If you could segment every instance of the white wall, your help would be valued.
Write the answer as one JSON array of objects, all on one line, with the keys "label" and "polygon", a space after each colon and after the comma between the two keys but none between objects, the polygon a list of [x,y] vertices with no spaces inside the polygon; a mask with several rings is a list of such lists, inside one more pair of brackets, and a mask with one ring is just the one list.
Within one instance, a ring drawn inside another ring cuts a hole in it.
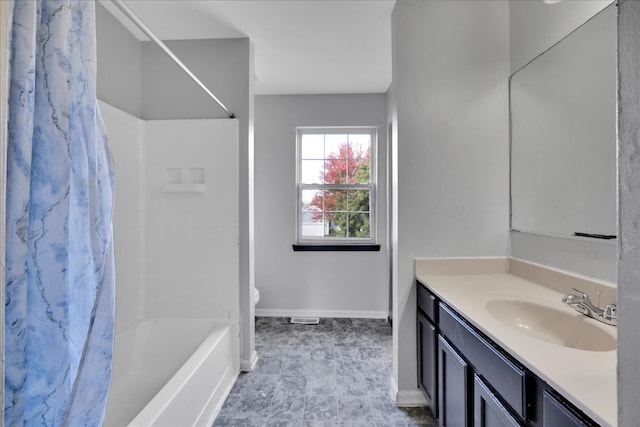
[{"label": "white wall", "polygon": [[146,122],[145,174],[146,216],[146,316],[152,318],[220,318],[237,320],[239,316],[238,223],[238,120],[222,119],[218,120],[159,120]]},{"label": "white wall", "polygon": [[[511,71],[516,71],[588,20],[612,2],[611,0],[574,0],[548,5],[541,1],[509,1]],[[616,283],[616,245],[595,243],[585,239],[576,239],[571,237],[549,236],[538,234],[511,232],[511,255],[520,258]]]},{"label": "white wall", "polygon": [[416,384],[416,368],[414,258],[436,256],[503,256],[508,254],[509,196],[508,125],[509,25],[508,1],[439,1],[419,2],[401,1],[397,3],[392,16],[393,40],[393,86],[391,91],[395,109],[392,113],[396,135],[393,141],[394,196],[393,201],[397,224],[394,240],[393,272],[393,324],[394,346],[393,380],[398,390],[396,401],[402,404],[419,402],[422,398]]},{"label": "white wall", "polygon": [[[144,318],[165,317],[239,319],[238,264],[238,133],[237,120],[177,120],[143,121],[103,102],[99,102],[114,160],[116,183],[116,198],[114,212],[114,228],[116,260],[117,331],[122,330]],[[165,192],[165,169],[198,169],[191,180],[204,181],[205,192]]]},{"label": "white wall", "polygon": [[640,415],[640,408],[637,397],[638,384],[640,384],[640,334],[637,329],[640,322],[640,265],[637,261],[640,257],[640,178],[638,174],[640,167],[640,158],[637,154],[640,149],[640,82],[638,72],[640,68],[640,25],[640,2],[623,0],[618,5],[618,43],[619,55],[618,59],[619,77],[618,103],[619,197],[619,231],[618,298],[619,317],[618,330],[618,425],[623,426],[637,425]]},{"label": "white wall", "polygon": [[114,231],[116,270],[116,330],[120,331],[134,324],[145,317],[145,278],[146,264],[145,241],[146,230],[145,211],[145,155],[144,151],[145,125],[143,121],[104,102],[99,102],[113,158],[115,178]]},{"label": "white wall", "polygon": [[[386,155],[386,106],[384,93],[361,95],[289,95],[256,97],[255,143],[256,285],[262,295],[256,312],[266,315],[305,315],[387,317],[389,288],[386,243],[386,177],[385,173]],[[377,212],[378,242],[382,247],[381,252],[293,252],[292,246],[295,242],[296,220],[295,153],[295,126],[350,126],[370,125],[378,127],[378,191]]]}]

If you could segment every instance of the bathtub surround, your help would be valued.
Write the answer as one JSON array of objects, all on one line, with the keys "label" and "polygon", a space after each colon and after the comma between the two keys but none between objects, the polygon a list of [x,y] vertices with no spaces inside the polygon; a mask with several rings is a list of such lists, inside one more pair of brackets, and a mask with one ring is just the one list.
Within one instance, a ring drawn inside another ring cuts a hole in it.
[{"label": "bathtub surround", "polygon": [[[154,120],[146,122],[145,160],[146,164],[146,205],[145,221],[147,229],[145,248],[147,258],[146,281],[146,318],[214,318],[235,321],[239,319],[239,293],[238,206],[239,200],[238,177],[238,121],[234,119],[216,119],[212,120]],[[185,183],[168,187],[174,180],[173,172],[177,170],[186,172]],[[199,185],[205,192],[192,191],[192,185]]]},{"label": "bathtub surround", "polygon": [[[115,344],[112,391],[109,401],[106,425],[125,426],[135,417],[138,424],[190,425],[196,421],[206,425],[218,410],[239,372],[239,344],[238,211],[238,164],[238,121],[225,119],[197,120],[141,120],[101,101],[106,129],[110,131],[118,189],[114,215],[118,284],[117,329]],[[179,418],[186,414],[195,418]]]},{"label": "bathtub surround", "polygon": [[9,103],[7,169],[6,291],[5,332],[4,425],[100,425],[103,419],[110,380],[114,322],[114,272],[112,220],[113,198],[113,180],[110,154],[96,98],[96,77],[94,3],[81,1],[13,1],[13,22]]},{"label": "bathtub surround", "polygon": [[[101,82],[99,96],[110,103],[106,125],[115,130],[114,155],[117,171],[126,174],[121,197],[117,200],[115,216],[116,242],[129,261],[118,265],[118,276],[124,283],[119,300],[116,342],[152,318],[162,321],[193,318],[221,320],[235,325],[232,333],[227,334],[230,348],[241,352],[216,361],[216,369],[228,365],[232,376],[237,376],[240,361],[255,359],[253,344],[252,265],[252,159],[252,107],[253,49],[248,39],[166,41],[169,48],[238,116],[237,120],[227,120],[216,105],[154,44],[137,40],[105,10],[98,14],[100,68]],[[203,389],[197,396],[212,396],[208,403],[191,407],[188,412],[209,411],[222,401],[228,390],[222,385],[213,395]],[[128,366],[119,363],[113,377],[126,378]],[[158,410],[167,400],[153,398],[149,404]],[[210,378],[209,387],[214,387],[218,376],[205,374],[193,378]],[[110,75],[114,63],[121,67],[118,80]],[[197,401],[180,390],[176,400]],[[158,414],[145,410],[139,414],[146,421]],[[119,413],[118,403],[109,401],[114,413]],[[122,77],[128,90],[119,87]]]},{"label": "bathtub surround", "polygon": [[[239,265],[240,287],[238,291],[240,304],[241,330],[241,357],[243,369],[250,369],[257,356],[254,349],[253,327],[254,247],[254,176],[253,118],[254,104],[254,50],[252,42],[247,38],[175,40],[164,42],[225,104],[237,117],[239,129],[238,163],[239,197]],[[102,58],[110,59],[99,63],[99,76],[101,81],[98,96],[117,107],[146,120],[198,119],[225,118],[224,112],[181,71],[154,43],[121,36],[120,33],[129,31],[106,12],[98,15],[98,51]],[[121,80],[108,76],[114,63],[121,67],[127,77],[124,85],[131,88],[131,92],[124,92],[120,86]],[[128,57],[122,59],[119,44],[121,40],[125,44],[124,51]]]},{"label": "bathtub surround", "polygon": [[[230,178],[237,175],[237,120],[218,119],[206,120],[140,120],[101,101],[107,130],[113,129],[111,139],[118,189],[114,217],[115,239],[118,258],[117,275],[119,281],[117,330],[121,331],[146,318],[198,318],[239,319],[238,282],[238,182]],[[173,184],[176,170],[180,177],[193,183]],[[202,191],[192,191],[194,185]]]}]

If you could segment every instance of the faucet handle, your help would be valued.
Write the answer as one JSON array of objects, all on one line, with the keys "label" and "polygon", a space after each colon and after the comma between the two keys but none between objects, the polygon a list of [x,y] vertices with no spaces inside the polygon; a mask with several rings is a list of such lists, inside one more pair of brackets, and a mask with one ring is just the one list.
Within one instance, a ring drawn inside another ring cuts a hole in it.
[{"label": "faucet handle", "polygon": [[588,294],[578,289],[574,288],[572,290],[578,293],[580,297],[582,297],[585,302],[589,303],[591,302],[589,297]]},{"label": "faucet handle", "polygon": [[608,320],[617,319],[617,305],[615,304],[610,304],[605,307],[603,314],[603,317]]}]

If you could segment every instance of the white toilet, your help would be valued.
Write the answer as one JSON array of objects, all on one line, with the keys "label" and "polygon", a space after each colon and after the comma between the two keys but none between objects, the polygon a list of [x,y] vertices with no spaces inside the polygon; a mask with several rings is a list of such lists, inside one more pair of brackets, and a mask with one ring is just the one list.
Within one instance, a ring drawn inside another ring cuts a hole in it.
[{"label": "white toilet", "polygon": [[258,289],[254,287],[254,305],[255,307],[258,303],[260,299],[260,293]]}]

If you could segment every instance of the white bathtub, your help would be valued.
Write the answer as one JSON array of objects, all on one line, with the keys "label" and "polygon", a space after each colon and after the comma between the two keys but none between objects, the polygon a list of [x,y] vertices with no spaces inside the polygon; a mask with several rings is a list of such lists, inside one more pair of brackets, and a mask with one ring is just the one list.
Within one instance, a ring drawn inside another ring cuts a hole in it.
[{"label": "white bathtub", "polygon": [[202,319],[149,319],[126,329],[116,335],[114,355],[113,377],[104,427],[143,426],[165,426],[169,427],[210,426],[215,418],[239,373],[239,328],[237,322]]}]

